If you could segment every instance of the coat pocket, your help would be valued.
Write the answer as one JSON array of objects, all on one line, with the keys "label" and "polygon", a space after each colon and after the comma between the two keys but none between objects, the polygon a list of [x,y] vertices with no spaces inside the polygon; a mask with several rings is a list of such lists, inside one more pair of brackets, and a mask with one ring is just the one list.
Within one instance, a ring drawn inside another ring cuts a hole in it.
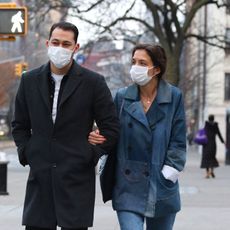
[{"label": "coat pocket", "polygon": [[147,163],[127,160],[123,161],[118,161],[117,164],[116,177],[116,181],[113,193],[113,204],[116,210],[120,209],[120,208],[124,210],[128,207],[134,210],[141,206],[140,210],[144,210],[145,204],[149,189],[149,166]]},{"label": "coat pocket", "polygon": [[136,183],[141,182],[141,181],[146,179],[149,175],[149,167],[147,163],[145,162],[140,162],[128,160],[126,160],[121,166],[120,168],[122,176],[125,180],[131,183]]},{"label": "coat pocket", "polygon": [[118,193],[122,193],[123,192],[127,194],[143,193],[147,193],[145,192],[148,191],[149,181],[149,166],[147,163],[128,160],[124,160],[126,161],[119,161],[117,162],[116,181],[116,186],[115,186]]},{"label": "coat pocket", "polygon": [[156,177],[157,185],[157,199],[159,200],[161,199],[165,199],[172,195],[178,191],[178,181],[175,183],[165,178],[162,173],[160,168],[159,167],[156,171],[157,179]]}]

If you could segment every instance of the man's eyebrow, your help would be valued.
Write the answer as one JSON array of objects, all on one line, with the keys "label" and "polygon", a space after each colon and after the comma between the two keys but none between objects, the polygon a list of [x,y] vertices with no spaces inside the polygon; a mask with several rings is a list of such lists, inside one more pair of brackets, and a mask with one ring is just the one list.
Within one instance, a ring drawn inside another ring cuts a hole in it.
[{"label": "man's eyebrow", "polygon": [[62,43],[66,43],[73,44],[69,41],[65,40],[64,41],[54,38],[50,41],[57,41]]},{"label": "man's eyebrow", "polygon": [[71,44],[73,43],[69,41],[62,41],[62,43],[66,43]]}]

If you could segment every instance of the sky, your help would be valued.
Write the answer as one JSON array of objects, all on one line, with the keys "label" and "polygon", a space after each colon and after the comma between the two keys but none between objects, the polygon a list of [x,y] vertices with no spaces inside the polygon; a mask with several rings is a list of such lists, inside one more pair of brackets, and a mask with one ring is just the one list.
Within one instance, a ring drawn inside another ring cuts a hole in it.
[{"label": "sky", "polygon": [[[89,20],[95,21],[95,17],[100,17],[100,15],[103,15],[103,19],[104,23],[109,23],[109,18],[115,17],[118,15],[123,15],[125,11],[129,8],[131,0],[127,0],[121,4],[115,3],[110,5],[110,9],[109,10],[100,8],[94,10],[89,13],[83,15]],[[97,27],[89,24],[75,17],[69,16],[66,20],[74,24],[78,27],[79,31],[79,41],[80,45],[84,45],[85,44],[90,40],[97,40],[98,36],[99,35],[97,31],[98,29]],[[128,30],[140,32],[140,29],[135,21],[127,21],[126,22],[122,22],[122,27],[127,28]],[[132,12],[134,11],[134,15],[145,14],[145,12],[146,14],[145,7],[140,7],[144,5],[142,1],[136,3],[134,8]],[[116,46],[120,47],[122,46],[121,42],[116,42]],[[71,15],[71,11],[70,9],[70,13]]]}]

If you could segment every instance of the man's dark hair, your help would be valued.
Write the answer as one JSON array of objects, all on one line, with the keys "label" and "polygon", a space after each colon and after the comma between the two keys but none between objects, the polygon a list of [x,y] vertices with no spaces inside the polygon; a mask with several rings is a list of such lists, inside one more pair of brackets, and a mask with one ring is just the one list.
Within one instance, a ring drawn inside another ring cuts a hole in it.
[{"label": "man's dark hair", "polygon": [[64,22],[59,22],[52,25],[51,30],[50,28],[49,39],[50,39],[52,35],[52,31],[53,33],[54,29],[59,28],[65,31],[72,31],[74,34],[74,39],[76,44],[79,32],[78,29],[74,24],[67,22],[62,21]]},{"label": "man's dark hair", "polygon": [[137,44],[133,49],[132,53],[132,57],[133,57],[136,50],[145,50],[151,59],[155,67],[159,67],[161,71],[158,75],[159,78],[161,78],[164,73],[165,73],[167,65],[167,59],[165,51],[162,47],[158,45],[146,44]]}]

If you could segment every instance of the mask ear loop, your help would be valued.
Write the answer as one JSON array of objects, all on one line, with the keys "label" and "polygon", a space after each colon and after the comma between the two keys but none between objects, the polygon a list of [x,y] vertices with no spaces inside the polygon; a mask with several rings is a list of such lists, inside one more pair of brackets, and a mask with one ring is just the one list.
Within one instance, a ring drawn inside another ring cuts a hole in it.
[{"label": "mask ear loop", "polygon": [[[152,68],[156,68],[159,67],[160,68],[159,66],[153,66],[153,67],[151,67],[150,69]],[[157,75],[154,76],[154,77],[160,77],[158,76],[160,73],[157,74]],[[162,71],[160,70],[160,71]],[[153,76],[152,77],[153,77]]]},{"label": "mask ear loop", "polygon": [[155,66],[151,66],[153,67],[148,68],[148,70],[155,68]]},{"label": "mask ear loop", "polygon": [[[147,69],[150,70],[156,67],[157,66],[153,66],[149,68]],[[149,76],[149,75],[147,76],[153,78],[155,76]]]}]

